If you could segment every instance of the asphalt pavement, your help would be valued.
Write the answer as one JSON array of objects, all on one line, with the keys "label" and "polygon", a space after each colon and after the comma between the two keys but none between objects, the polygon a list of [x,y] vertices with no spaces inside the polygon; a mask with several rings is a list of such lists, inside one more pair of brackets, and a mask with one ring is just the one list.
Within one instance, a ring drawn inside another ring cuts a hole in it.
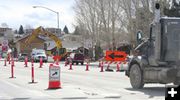
[{"label": "asphalt pavement", "polygon": [[152,100],[164,100],[165,92],[165,86],[160,84],[147,84],[144,89],[140,89],[138,90],[132,89],[128,77],[126,77],[124,72],[116,72],[114,68],[114,72],[100,72],[100,68],[98,66],[98,62],[89,65],[89,71],[85,71],[87,66],[83,65],[73,65],[72,68],[74,70],[69,70],[69,65],[65,66],[64,62],[60,62],[60,69],[61,67],[60,75],[61,89],[48,89],[49,79],[49,67],[50,63],[44,63],[42,68],[39,68],[39,63],[34,63],[34,79],[35,83],[31,83],[31,63],[28,63],[28,67],[24,67],[24,62],[15,62],[14,73],[15,78],[11,78],[11,66],[7,62],[7,66],[4,66],[4,61],[0,61],[0,100],[43,100],[98,100]]}]

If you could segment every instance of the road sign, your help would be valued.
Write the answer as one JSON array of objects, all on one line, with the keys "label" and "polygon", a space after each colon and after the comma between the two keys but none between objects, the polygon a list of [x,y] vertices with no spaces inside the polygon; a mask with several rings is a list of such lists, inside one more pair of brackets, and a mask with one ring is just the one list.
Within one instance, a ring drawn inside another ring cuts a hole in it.
[{"label": "road sign", "polygon": [[105,60],[108,61],[125,61],[127,56],[127,54],[125,52],[121,51],[106,51],[106,55]]},{"label": "road sign", "polygon": [[61,88],[60,75],[60,66],[59,65],[54,63],[55,64],[50,64],[49,71],[49,84],[48,89],[54,89]]},{"label": "road sign", "polygon": [[8,46],[8,40],[3,40],[2,45],[3,46]]},{"label": "road sign", "polygon": [[8,50],[8,40],[3,40],[2,45],[2,51],[4,52]]},{"label": "road sign", "polygon": [[59,81],[60,79],[60,75],[59,70],[60,72],[60,67],[51,67],[49,71],[50,71],[49,81],[50,80],[51,82],[51,80],[55,81]]}]

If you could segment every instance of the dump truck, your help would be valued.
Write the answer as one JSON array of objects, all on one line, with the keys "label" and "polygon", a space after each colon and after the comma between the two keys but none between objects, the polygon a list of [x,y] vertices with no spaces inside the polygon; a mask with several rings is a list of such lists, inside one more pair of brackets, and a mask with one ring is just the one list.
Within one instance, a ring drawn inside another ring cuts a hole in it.
[{"label": "dump truck", "polygon": [[154,21],[150,25],[150,34],[148,38],[143,38],[141,31],[137,33],[137,41],[138,45],[137,46],[134,50],[134,54],[128,65],[128,68],[125,73],[129,78],[130,80],[131,86],[136,89],[143,88],[144,84],[151,83],[159,83],[163,84],[174,83],[175,85],[179,85],[180,83],[180,18],[176,17],[160,17],[160,6],[157,2],[154,8],[156,8]]}]

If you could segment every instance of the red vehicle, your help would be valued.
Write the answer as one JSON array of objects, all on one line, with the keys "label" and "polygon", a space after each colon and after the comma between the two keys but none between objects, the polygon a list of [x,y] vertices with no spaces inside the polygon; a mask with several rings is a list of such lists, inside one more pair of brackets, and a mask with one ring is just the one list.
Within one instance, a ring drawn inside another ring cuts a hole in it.
[{"label": "red vehicle", "polygon": [[84,63],[84,55],[80,53],[71,53],[69,57],[67,57],[67,63],[68,65],[71,61],[73,65],[75,62],[76,64],[77,66],[80,62],[82,66]]}]

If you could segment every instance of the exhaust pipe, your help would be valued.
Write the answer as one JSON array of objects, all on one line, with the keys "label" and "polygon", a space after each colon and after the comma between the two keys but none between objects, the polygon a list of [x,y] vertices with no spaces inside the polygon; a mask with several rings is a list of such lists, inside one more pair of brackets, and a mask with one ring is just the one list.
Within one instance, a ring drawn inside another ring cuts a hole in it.
[{"label": "exhaust pipe", "polygon": [[160,5],[161,4],[157,3],[155,5],[155,10],[154,21],[155,23],[159,23],[160,19]]}]

